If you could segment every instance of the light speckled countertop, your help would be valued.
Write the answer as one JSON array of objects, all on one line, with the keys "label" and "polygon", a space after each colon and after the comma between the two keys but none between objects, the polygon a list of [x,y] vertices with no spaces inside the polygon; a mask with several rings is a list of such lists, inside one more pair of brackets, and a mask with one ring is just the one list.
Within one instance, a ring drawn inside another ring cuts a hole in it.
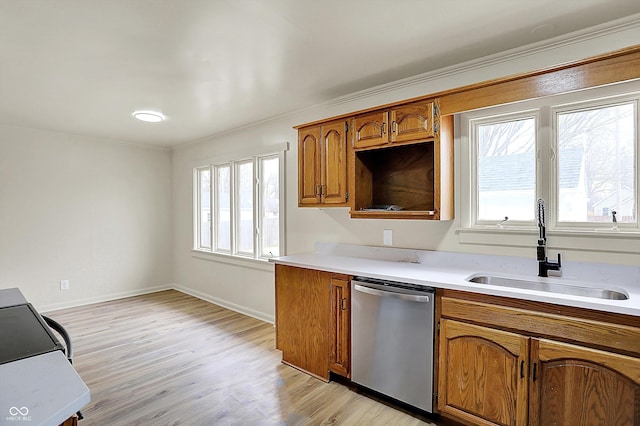
[{"label": "light speckled countertop", "polygon": [[[297,254],[270,259],[273,263],[357,276],[395,281],[446,289],[457,290],[592,309],[608,312],[626,314],[640,317],[640,267],[599,264],[563,262],[563,277],[537,278],[537,263],[535,259],[415,250],[343,245],[321,244],[316,246],[316,253]],[[597,287],[620,291],[629,295],[628,300],[611,300],[500,286],[467,282],[466,278],[475,274],[490,275],[535,281]]]}]

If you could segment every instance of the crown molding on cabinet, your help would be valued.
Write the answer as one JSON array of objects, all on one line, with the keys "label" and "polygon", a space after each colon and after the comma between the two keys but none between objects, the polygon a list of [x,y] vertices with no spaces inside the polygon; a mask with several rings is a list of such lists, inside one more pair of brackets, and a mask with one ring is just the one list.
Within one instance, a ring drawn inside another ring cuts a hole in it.
[{"label": "crown molding on cabinet", "polygon": [[[569,34],[556,37],[540,42],[502,52],[492,55],[458,64],[377,86],[327,101],[324,106],[336,106],[408,88],[421,86],[436,81],[475,71],[483,70],[491,67],[536,55],[607,36],[612,36],[627,31],[640,31],[640,13],[632,16]],[[605,46],[599,54],[603,54],[626,46]],[[454,87],[438,88],[438,92],[456,88]],[[560,63],[551,66],[559,66],[564,65]],[[402,95],[397,101],[405,99]]]}]

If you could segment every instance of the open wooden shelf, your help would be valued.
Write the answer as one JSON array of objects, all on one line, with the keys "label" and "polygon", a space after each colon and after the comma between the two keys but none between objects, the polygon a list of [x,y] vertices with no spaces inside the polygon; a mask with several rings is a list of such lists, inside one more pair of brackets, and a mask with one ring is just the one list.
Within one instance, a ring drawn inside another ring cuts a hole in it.
[{"label": "open wooden shelf", "polygon": [[[434,191],[434,141],[426,141],[418,143],[403,145],[390,145],[389,147],[354,151],[355,182],[353,206],[350,217],[357,218],[388,218],[423,219],[434,218],[436,214]],[[371,210],[372,206],[391,205],[398,206],[401,210]]]}]

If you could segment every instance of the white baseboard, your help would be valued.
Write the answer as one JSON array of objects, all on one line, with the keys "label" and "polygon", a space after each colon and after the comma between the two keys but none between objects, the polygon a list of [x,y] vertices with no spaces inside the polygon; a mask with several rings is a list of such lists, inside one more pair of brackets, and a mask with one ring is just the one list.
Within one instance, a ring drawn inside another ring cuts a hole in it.
[{"label": "white baseboard", "polygon": [[45,313],[63,309],[110,301],[130,297],[153,293],[168,290],[176,290],[200,299],[234,311],[269,323],[274,324],[275,320],[274,316],[233,303],[186,287],[172,283],[166,285],[146,288],[124,292],[106,294],[100,296],[76,300],[69,302],[44,305],[37,307],[38,312]]},{"label": "white baseboard", "polygon": [[212,296],[189,288],[174,284],[173,289],[220,306],[251,317],[273,324],[275,323],[275,319],[273,315],[266,314],[263,312],[255,310],[221,299]]},{"label": "white baseboard", "polygon": [[109,301],[152,293],[173,289],[175,287],[171,284],[144,288],[123,292],[111,293],[99,296],[71,301],[62,303],[49,304],[38,306],[37,309],[39,312],[44,313],[69,308]]}]

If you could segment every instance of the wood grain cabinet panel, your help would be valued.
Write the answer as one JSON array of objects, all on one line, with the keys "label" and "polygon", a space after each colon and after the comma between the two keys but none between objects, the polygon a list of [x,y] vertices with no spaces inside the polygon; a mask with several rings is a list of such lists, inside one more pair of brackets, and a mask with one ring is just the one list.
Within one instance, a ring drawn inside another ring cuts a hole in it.
[{"label": "wood grain cabinet panel", "polygon": [[377,111],[371,113],[363,114],[356,116],[353,121],[353,148],[364,148],[373,147],[389,143],[388,122],[388,111]]},{"label": "wood grain cabinet panel", "polygon": [[321,151],[321,196],[323,204],[339,204],[344,205],[347,201],[347,126],[346,122],[342,120],[338,120],[321,126],[321,140],[322,144]]},{"label": "wood grain cabinet panel", "polygon": [[391,122],[390,140],[394,143],[434,138],[437,125],[434,121],[434,102],[432,101],[414,103],[391,110],[390,116]]},{"label": "wood grain cabinet panel", "polygon": [[329,292],[332,273],[320,271],[275,264],[276,312],[276,347],[282,351],[282,358],[283,362],[309,373],[325,381],[329,380],[329,336],[328,338],[330,306]]},{"label": "wood grain cabinet panel", "polygon": [[330,292],[331,302],[330,343],[330,355],[329,359],[330,363],[329,367],[331,371],[345,377],[350,378],[350,291],[350,283],[348,279],[334,277],[331,281],[331,288]]},{"label": "wood grain cabinet panel", "polygon": [[543,339],[532,339],[532,358],[535,371],[531,381],[530,425],[550,425],[554,424],[571,426],[592,425],[640,425],[640,359]]},{"label": "wood grain cabinet panel", "polygon": [[298,132],[298,202],[300,207],[307,206],[320,206],[330,205],[343,206],[347,205],[347,133],[348,127],[345,120],[338,120],[316,126],[301,128]]},{"label": "wood grain cabinet panel", "polygon": [[441,412],[473,424],[486,425],[527,425],[527,396],[526,365],[528,365],[528,339],[520,335],[450,320],[441,320],[439,372],[439,408]]},{"label": "wood grain cabinet panel", "polygon": [[318,127],[299,129],[298,140],[298,179],[299,205],[314,205],[320,203],[321,199],[318,187],[320,183],[321,173],[321,161],[320,128]]}]

